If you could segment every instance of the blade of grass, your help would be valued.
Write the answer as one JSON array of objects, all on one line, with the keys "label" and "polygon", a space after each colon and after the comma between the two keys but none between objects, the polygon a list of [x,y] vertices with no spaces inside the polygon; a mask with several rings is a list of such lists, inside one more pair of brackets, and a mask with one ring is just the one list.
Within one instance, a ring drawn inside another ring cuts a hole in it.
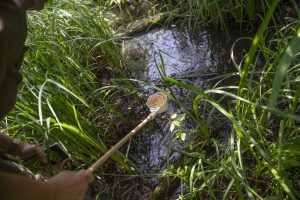
[{"label": "blade of grass", "polygon": [[276,103],[277,98],[280,91],[281,85],[285,77],[289,67],[297,54],[299,54],[300,48],[300,28],[296,31],[296,36],[292,39],[290,43],[286,48],[286,49],[283,55],[280,60],[279,65],[278,63],[277,69],[275,73],[275,77],[273,81],[272,91],[269,102],[269,107],[274,107]]}]

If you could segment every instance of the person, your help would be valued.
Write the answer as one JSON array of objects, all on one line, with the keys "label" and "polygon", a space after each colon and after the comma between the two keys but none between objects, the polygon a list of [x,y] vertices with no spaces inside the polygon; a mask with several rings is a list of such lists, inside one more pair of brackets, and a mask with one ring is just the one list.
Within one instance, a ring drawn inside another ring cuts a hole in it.
[{"label": "person", "polygon": [[[25,159],[31,156],[37,156],[43,163],[47,162],[45,154],[40,146],[23,142],[16,140],[5,134],[0,133],[0,152],[2,152],[0,159],[0,199],[9,200],[19,200],[17,199],[30,200],[40,199],[47,200],[82,200],[89,184],[93,181],[93,176],[85,170],[77,171],[64,171],[45,181],[37,180],[35,178],[25,176],[26,173],[22,174],[22,170],[17,167],[13,167],[9,164],[5,165],[10,162],[4,158],[6,154],[12,154],[21,158]],[[26,10],[41,10],[44,6],[45,0],[6,0],[0,2],[0,120],[4,118],[7,114],[15,105],[18,85],[21,81],[21,77],[19,71],[24,55],[24,45],[27,31],[26,22]]]}]

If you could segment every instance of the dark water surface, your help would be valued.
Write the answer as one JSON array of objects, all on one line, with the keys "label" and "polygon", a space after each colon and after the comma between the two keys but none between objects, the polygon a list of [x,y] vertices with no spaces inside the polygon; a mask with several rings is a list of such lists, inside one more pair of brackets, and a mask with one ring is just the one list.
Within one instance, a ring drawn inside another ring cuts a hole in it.
[{"label": "dark water surface", "polygon": [[[237,30],[231,31],[227,34],[221,31],[208,28],[200,28],[194,36],[190,36],[187,30],[183,30],[176,27],[172,27],[167,29],[159,28],[124,42],[122,52],[125,63],[133,78],[153,83],[159,87],[164,88],[157,66],[163,63],[166,75],[195,86],[203,90],[212,88],[217,83],[206,81],[209,79],[230,72],[237,71],[230,62],[230,49],[234,41],[246,34]],[[184,142],[179,138],[175,140],[176,132],[170,130],[170,123],[171,116],[175,114],[179,115],[184,112],[174,103],[170,102],[168,110],[163,114],[157,117],[138,134],[133,138],[127,151],[130,159],[135,162],[140,174],[139,179],[129,178],[131,182],[121,193],[122,199],[144,199],[161,180],[161,177],[155,175],[163,173],[169,164],[174,162],[180,157],[180,151],[184,149],[184,145],[194,137],[188,137]],[[181,88],[173,87],[179,100],[189,109],[192,107],[192,102],[195,96]],[[249,43],[246,39],[238,42],[234,52],[238,57],[242,52],[247,50]],[[187,118],[181,122],[181,128],[189,130],[195,126],[191,120]],[[145,98],[155,92],[151,87],[143,87]],[[224,82],[229,84],[234,80],[228,80]],[[121,191],[114,191],[117,193]]]}]

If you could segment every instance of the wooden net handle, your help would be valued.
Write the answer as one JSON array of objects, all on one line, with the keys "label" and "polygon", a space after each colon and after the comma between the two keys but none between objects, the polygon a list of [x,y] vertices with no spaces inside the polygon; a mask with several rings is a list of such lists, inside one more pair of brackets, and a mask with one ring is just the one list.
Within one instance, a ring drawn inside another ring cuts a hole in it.
[{"label": "wooden net handle", "polygon": [[93,173],[97,170],[97,168],[107,161],[117,150],[121,147],[133,136],[150,121],[154,119],[157,114],[157,112],[153,112],[149,114],[147,118],[146,118],[137,126],[130,132],[124,137],[108,151],[99,159],[87,169],[87,172],[92,174]]}]

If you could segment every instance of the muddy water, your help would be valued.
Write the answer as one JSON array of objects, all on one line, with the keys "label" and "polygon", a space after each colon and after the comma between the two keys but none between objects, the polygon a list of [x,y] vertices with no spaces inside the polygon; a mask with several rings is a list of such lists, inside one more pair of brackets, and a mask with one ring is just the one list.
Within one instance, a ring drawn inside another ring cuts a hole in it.
[{"label": "muddy water", "polygon": [[[124,42],[122,53],[126,66],[133,78],[153,83],[157,86],[164,89],[157,66],[164,65],[166,75],[196,86],[201,89],[207,89],[212,87],[214,83],[206,80],[235,70],[229,62],[230,56],[230,49],[233,42],[242,35],[238,30],[230,32],[228,37],[226,33],[206,28],[200,29],[197,34],[191,37],[186,30],[182,31],[175,27],[167,29],[156,29],[130,40]],[[162,179],[155,174],[160,174],[166,169],[169,164],[173,163],[177,160],[187,141],[193,138],[188,136],[184,142],[181,138],[175,139],[176,131],[170,131],[170,119],[173,114],[179,115],[183,113],[174,103],[170,102],[169,108],[167,112],[155,118],[148,126],[135,136],[131,143],[129,151],[129,156],[136,164],[141,175],[141,179],[133,181],[132,185],[138,185],[123,199],[144,199]],[[180,88],[173,87],[177,97],[188,108],[190,108],[194,95]],[[182,130],[188,130],[195,126],[189,118],[182,121],[181,126]],[[247,49],[248,44],[243,42],[239,42],[235,52],[241,52]],[[151,87],[142,87],[146,101],[147,96],[155,92]]]}]

